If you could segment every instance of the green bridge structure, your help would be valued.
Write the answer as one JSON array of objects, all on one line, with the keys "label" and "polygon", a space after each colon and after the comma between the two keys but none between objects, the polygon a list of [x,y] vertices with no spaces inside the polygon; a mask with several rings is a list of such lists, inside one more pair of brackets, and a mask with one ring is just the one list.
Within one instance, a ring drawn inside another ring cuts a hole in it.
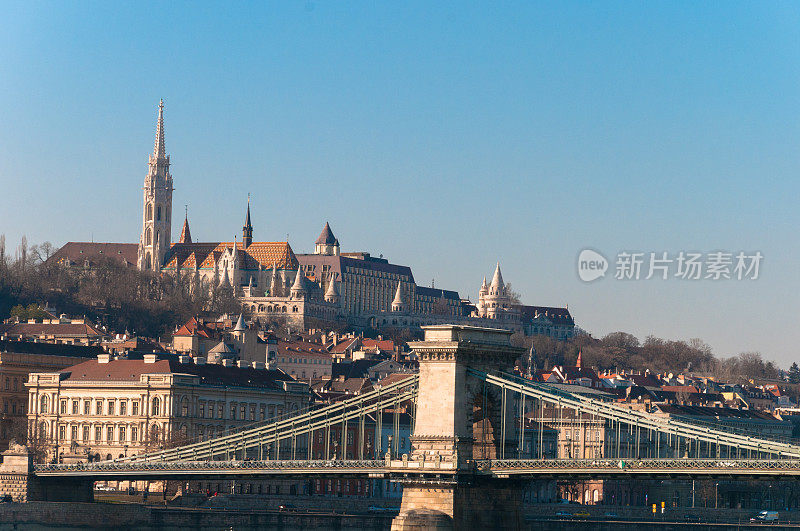
[{"label": "green bridge structure", "polygon": [[[409,343],[421,362],[419,373],[363,395],[278,420],[257,424],[226,435],[153,452],[108,461],[64,464],[34,464],[24,448],[12,448],[4,453],[0,473],[0,494],[8,493],[20,500],[90,501],[95,480],[190,480],[202,478],[287,477],[363,477],[388,480],[404,485],[400,513],[393,521],[392,529],[457,529],[487,526],[498,529],[521,529],[521,497],[525,481],[532,479],[598,478],[718,478],[733,479],[788,478],[800,475],[800,444],[796,440],[771,438],[753,432],[672,416],[658,416],[619,405],[603,396],[527,380],[510,373],[516,361],[525,351],[510,344],[510,331],[453,325],[425,326],[425,340]],[[555,458],[544,450],[549,424],[558,424],[562,418],[579,427],[584,422],[602,422],[604,436],[587,449],[585,437],[575,444],[575,457]],[[401,407],[411,411],[411,452],[398,456]],[[375,447],[359,443],[355,455],[339,455],[338,448],[346,448],[346,435],[354,430],[360,443],[370,429]],[[386,448],[381,447],[382,434],[389,429],[393,434]],[[322,448],[313,443],[322,437]]]}]

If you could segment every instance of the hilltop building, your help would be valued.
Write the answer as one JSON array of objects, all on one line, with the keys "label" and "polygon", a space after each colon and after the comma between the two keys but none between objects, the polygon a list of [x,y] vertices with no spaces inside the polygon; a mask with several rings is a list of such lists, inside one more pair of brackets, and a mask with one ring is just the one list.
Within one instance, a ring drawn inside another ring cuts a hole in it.
[{"label": "hilltop building", "polygon": [[140,270],[176,274],[195,279],[202,289],[225,289],[241,299],[246,318],[259,325],[304,330],[309,328],[346,329],[406,329],[416,334],[423,325],[448,323],[500,327],[528,334],[542,334],[564,340],[574,335],[574,322],[567,308],[558,308],[520,305],[507,290],[498,263],[490,284],[485,279],[479,290],[477,306],[462,298],[455,291],[417,285],[410,267],[392,263],[382,256],[376,257],[367,252],[344,252],[330,225],[326,223],[315,243],[313,253],[296,255],[287,241],[255,241],[248,200],[241,240],[201,242],[191,233],[187,213],[177,243],[171,240],[173,205],[173,178],[170,170],[171,162],[165,146],[164,103],[159,102],[153,153],[149,155],[143,190],[142,222],[138,244],[69,242],[50,259],[66,266],[92,268],[105,259],[117,260],[128,266],[136,265]]}]

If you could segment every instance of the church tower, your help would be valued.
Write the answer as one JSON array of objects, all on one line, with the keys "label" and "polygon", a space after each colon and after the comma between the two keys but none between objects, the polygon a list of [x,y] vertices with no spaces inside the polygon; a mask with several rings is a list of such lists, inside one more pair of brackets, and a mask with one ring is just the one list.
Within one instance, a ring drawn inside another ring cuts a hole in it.
[{"label": "church tower", "polygon": [[166,254],[170,247],[173,180],[169,171],[170,161],[165,152],[163,113],[163,99],[159,105],[156,136],[153,154],[149,155],[148,172],[144,180],[143,199],[143,221],[138,252],[138,266],[139,270],[159,271],[162,265]]}]

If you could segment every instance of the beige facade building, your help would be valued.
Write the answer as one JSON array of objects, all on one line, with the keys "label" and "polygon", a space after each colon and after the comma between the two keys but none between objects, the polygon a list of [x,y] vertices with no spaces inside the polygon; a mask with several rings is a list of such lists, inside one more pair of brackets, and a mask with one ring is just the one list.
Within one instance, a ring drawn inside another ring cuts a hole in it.
[{"label": "beige facade building", "polygon": [[206,364],[204,358],[193,359],[185,356],[146,354],[140,359],[112,359],[106,354],[56,372],[31,373],[26,384],[29,432],[33,441],[44,449],[48,459],[64,458],[104,460],[177,444],[191,440],[218,436],[230,429],[300,411],[309,405],[309,390],[306,384],[295,381],[281,371]]}]

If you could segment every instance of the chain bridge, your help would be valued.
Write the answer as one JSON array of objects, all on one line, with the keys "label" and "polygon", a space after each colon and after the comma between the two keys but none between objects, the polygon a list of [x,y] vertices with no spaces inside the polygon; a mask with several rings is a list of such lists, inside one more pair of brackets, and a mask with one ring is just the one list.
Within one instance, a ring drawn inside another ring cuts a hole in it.
[{"label": "chain bridge", "polygon": [[[520,486],[523,479],[568,477],[609,478],[631,477],[742,478],[791,477],[800,475],[800,442],[723,425],[672,416],[660,416],[619,404],[592,390],[532,382],[509,373],[522,350],[510,345],[510,331],[441,324],[425,328],[425,339],[411,344],[420,361],[420,373],[347,400],[216,437],[158,451],[104,462],[64,464],[37,464],[5,457],[0,473],[9,473],[8,467],[23,466],[30,480],[29,498],[45,496],[97,480],[188,479],[199,477],[290,476],[359,476],[388,479],[404,485],[401,511],[392,529],[485,525],[511,529],[520,528]],[[411,452],[400,454],[401,414],[410,417]]]}]

